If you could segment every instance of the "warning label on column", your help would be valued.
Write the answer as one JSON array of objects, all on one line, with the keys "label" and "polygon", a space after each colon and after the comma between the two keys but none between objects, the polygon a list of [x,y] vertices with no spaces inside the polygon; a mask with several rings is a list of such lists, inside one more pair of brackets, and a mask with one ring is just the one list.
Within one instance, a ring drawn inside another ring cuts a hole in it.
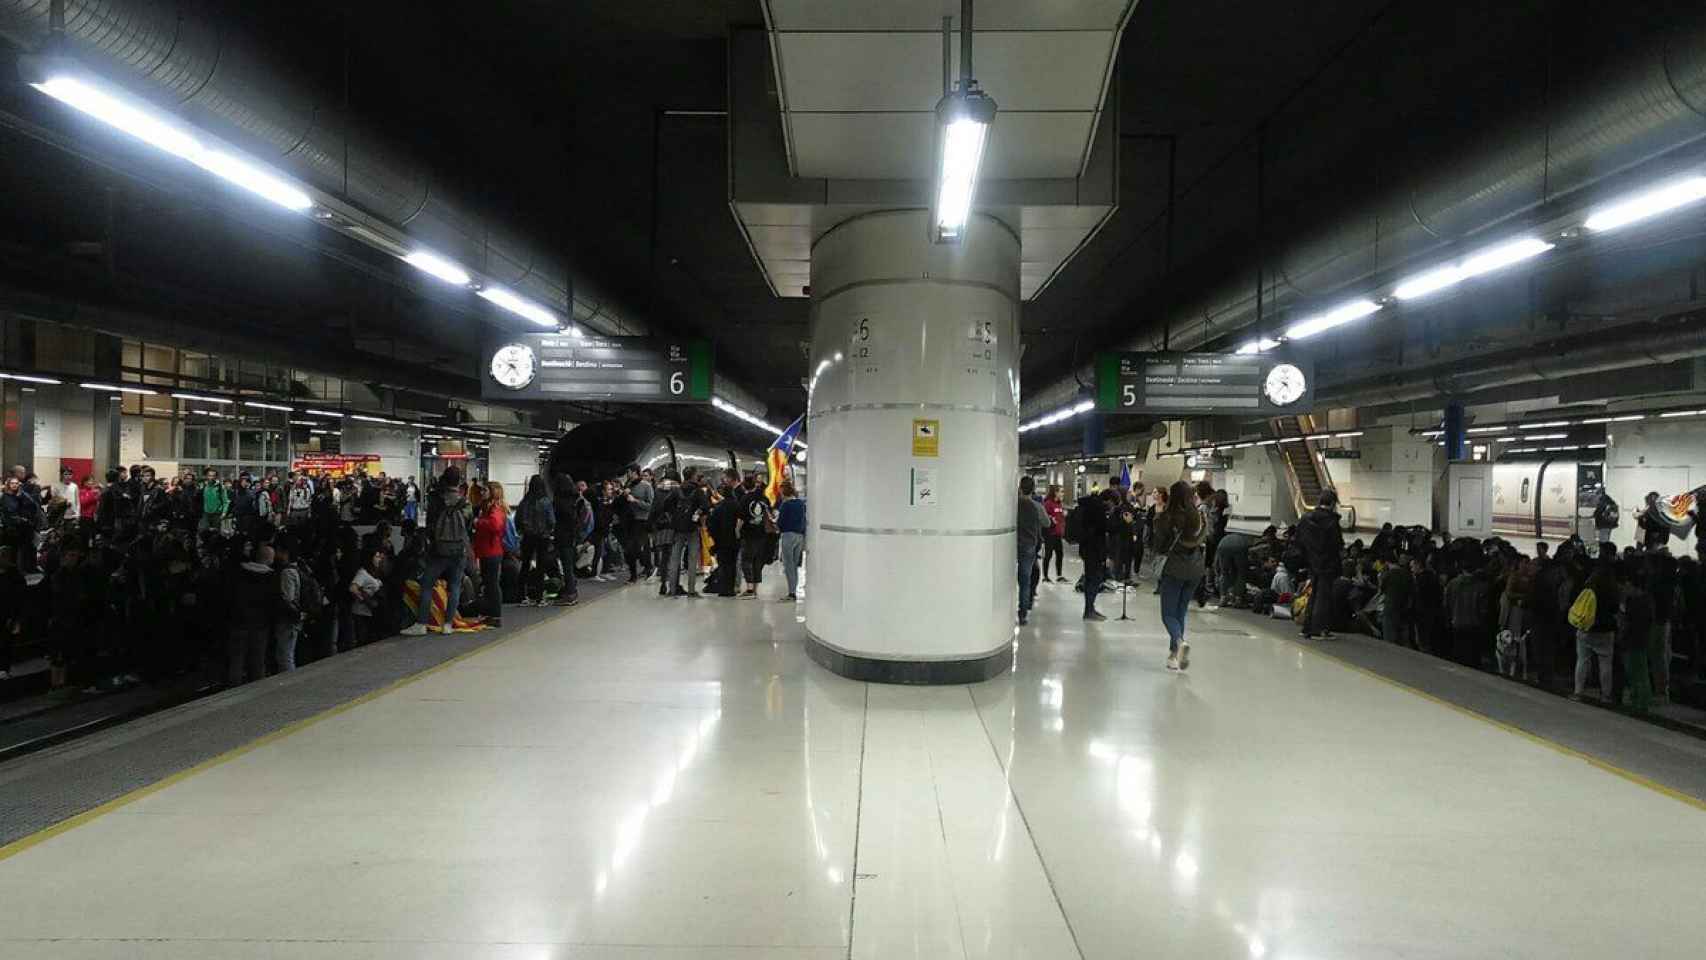
[{"label": "warning label on column", "polygon": [[912,456],[917,457],[939,457],[939,420],[931,419],[913,419],[912,424]]}]

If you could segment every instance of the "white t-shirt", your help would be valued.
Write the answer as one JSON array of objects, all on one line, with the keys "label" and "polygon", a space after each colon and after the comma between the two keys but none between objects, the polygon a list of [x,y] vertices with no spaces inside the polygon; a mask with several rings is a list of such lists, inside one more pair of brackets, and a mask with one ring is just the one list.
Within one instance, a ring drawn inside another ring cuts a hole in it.
[{"label": "white t-shirt", "polygon": [[54,488],[56,496],[65,500],[68,505],[63,515],[64,519],[80,519],[79,488],[74,482],[58,485]]},{"label": "white t-shirt", "polygon": [[356,590],[356,594],[352,601],[352,613],[357,616],[373,616],[373,601],[382,586],[380,581],[362,566],[355,573],[352,583]]}]

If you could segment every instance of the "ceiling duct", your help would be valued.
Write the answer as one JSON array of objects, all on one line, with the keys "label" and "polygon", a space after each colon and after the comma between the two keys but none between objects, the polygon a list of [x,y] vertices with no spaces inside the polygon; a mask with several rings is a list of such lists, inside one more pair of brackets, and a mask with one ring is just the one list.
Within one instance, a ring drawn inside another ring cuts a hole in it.
[{"label": "ceiling duct", "polygon": [[[566,314],[572,310],[574,320],[607,335],[644,333],[643,327],[570,280],[558,256],[509,234],[504,227],[462,203],[420,163],[385,146],[290,71],[231,35],[207,15],[207,7],[161,0],[63,0],[67,53],[132,93],[172,107],[177,114],[314,187],[340,199],[522,295]],[[0,36],[27,51],[40,50],[48,38],[50,0],[0,0]]]},{"label": "ceiling duct", "polygon": [[[1589,76],[1555,99],[1555,108],[1512,121],[1505,134],[1468,147],[1425,179],[1394,192],[1364,211],[1329,225],[1282,249],[1268,266],[1280,285],[1264,306],[1264,316],[1272,316],[1293,303],[1318,302],[1333,293],[1535,211],[1543,205],[1706,138],[1706,21],[1676,25],[1661,38],[1617,65]],[[1255,283],[1233,282],[1170,316],[1172,349],[1195,349],[1256,321]],[[1027,419],[1072,403],[1093,371],[1088,366],[1027,396],[1021,414]],[[1145,329],[1117,349],[1153,350],[1155,330]]]}]

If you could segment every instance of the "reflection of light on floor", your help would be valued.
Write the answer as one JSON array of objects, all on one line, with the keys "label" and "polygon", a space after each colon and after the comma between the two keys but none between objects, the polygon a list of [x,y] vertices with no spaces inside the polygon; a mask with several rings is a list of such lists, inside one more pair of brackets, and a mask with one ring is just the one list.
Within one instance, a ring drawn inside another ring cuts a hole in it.
[{"label": "reflection of light on floor", "polygon": [[[613,843],[608,869],[600,871],[595,878],[594,895],[600,899],[606,891],[613,875],[620,872],[643,837],[645,822],[651,813],[665,805],[672,799],[679,774],[685,771],[697,757],[703,744],[720,718],[722,710],[718,707],[713,713],[703,716],[689,729],[687,741],[676,761],[666,766],[653,787],[646,802],[634,810],[618,824]],[[708,684],[720,693],[721,683]]]}]

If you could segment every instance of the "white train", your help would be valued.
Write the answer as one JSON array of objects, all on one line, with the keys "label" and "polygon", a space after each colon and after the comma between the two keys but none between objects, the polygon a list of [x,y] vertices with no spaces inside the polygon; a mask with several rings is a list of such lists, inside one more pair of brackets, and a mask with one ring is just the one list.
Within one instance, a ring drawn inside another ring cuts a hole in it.
[{"label": "white train", "polygon": [[1594,500],[1591,494],[1583,496],[1584,485],[1591,489],[1602,474],[1599,462],[1580,462],[1572,458],[1501,461],[1493,465],[1490,496],[1490,531],[1499,535],[1559,539],[1586,530],[1584,536],[1591,538]]}]

